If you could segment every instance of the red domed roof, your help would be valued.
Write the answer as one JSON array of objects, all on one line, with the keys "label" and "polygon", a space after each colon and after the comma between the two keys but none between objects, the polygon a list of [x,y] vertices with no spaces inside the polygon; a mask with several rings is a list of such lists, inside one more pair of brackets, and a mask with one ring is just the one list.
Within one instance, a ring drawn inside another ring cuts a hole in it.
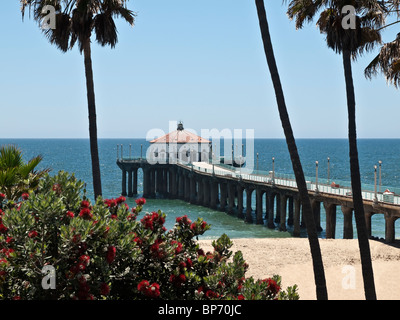
[{"label": "red domed roof", "polygon": [[192,132],[185,130],[182,123],[179,123],[178,126],[177,130],[174,131],[156,139],[155,139],[149,142],[152,143],[174,143],[178,144],[193,143],[201,143],[208,144],[212,142],[210,141],[199,136],[198,136]]}]

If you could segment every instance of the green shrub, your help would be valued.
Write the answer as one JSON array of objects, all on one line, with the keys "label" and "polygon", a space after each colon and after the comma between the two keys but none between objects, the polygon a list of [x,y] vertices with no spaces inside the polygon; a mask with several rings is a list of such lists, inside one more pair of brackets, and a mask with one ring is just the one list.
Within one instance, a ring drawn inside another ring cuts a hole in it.
[{"label": "green shrub", "polygon": [[[146,201],[142,198],[136,200],[136,207],[129,208],[124,197],[103,200],[99,197],[93,205],[82,195],[83,183],[64,171],[53,177],[49,175],[42,179],[37,190],[24,197],[21,202],[8,204],[0,214],[0,298],[5,299],[114,299],[233,299],[298,299],[295,285],[286,291],[281,290],[279,276],[262,280],[244,277],[248,267],[240,251],[234,254],[230,250],[232,242],[225,234],[213,242],[214,252],[203,252],[196,239],[211,227],[201,217],[192,222],[187,216],[177,217],[174,229],[168,230],[164,227],[166,216],[162,211],[146,213],[139,219]],[[7,204],[7,199],[1,198],[0,203]]]}]

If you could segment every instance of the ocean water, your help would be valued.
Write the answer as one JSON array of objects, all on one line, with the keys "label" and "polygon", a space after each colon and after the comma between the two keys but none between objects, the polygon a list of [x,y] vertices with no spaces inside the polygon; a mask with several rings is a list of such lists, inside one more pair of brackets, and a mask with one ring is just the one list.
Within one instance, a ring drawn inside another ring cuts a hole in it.
[{"label": "ocean water", "polygon": [[[39,168],[51,168],[51,175],[63,170],[75,174],[77,178],[87,183],[87,193],[89,197],[93,197],[89,140],[85,139],[0,139],[0,145],[9,144],[17,145],[21,149],[26,160],[40,154],[44,158]],[[167,214],[166,228],[172,228],[175,222],[176,217],[186,214],[193,220],[201,217],[211,224],[211,228],[202,238],[216,238],[225,232],[231,239],[238,238],[291,237],[291,229],[285,232],[270,229],[262,225],[249,224],[235,217],[222,212],[187,203],[180,200],[154,199],[148,199],[144,211],[151,212],[159,209]],[[346,139],[297,139],[297,145],[305,175],[315,180],[316,170],[315,161],[319,161],[318,176],[321,181],[327,178],[328,172],[328,156],[330,160],[330,181],[346,181],[350,184],[350,175],[348,149],[348,143]],[[382,190],[388,188],[393,191],[400,190],[400,139],[360,139],[358,145],[360,168],[363,186],[370,189],[374,187],[374,167],[380,159],[382,163]],[[103,198],[114,198],[119,196],[121,192],[121,171],[116,164],[117,154],[117,145],[123,145],[123,156],[141,157],[141,150],[144,156],[149,143],[144,139],[99,139],[99,148],[103,194]],[[290,159],[285,140],[281,139],[254,139],[254,154],[258,153],[258,161],[254,163],[255,169],[266,171],[272,170],[272,157],[275,158],[275,173],[293,174]],[[372,236],[384,238],[384,216],[377,214],[372,217]],[[338,207],[336,233],[336,238],[342,238],[343,230],[342,215]],[[138,171],[138,194],[139,198],[142,191],[141,170]],[[321,227],[325,229],[325,213],[321,205]],[[134,198],[127,198],[128,205],[134,206]],[[320,238],[325,238],[325,230],[319,234]],[[354,223],[354,235],[357,236]],[[304,229],[302,236],[307,236]]]}]

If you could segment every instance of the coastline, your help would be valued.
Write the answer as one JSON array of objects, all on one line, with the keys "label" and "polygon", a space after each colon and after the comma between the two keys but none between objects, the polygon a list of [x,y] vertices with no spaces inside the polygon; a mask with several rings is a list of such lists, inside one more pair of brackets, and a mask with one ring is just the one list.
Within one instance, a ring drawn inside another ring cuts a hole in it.
[{"label": "coastline", "polygon": [[[257,238],[243,239],[231,239],[233,243],[231,251],[242,251],[245,261],[250,265],[245,277],[251,276],[255,279],[263,279],[278,273],[282,278],[282,289],[297,284],[300,300],[316,300],[314,276],[308,238]],[[365,300],[358,243],[358,239],[319,239],[324,267],[329,300]],[[370,240],[370,244],[377,300],[400,300],[400,252],[398,245],[391,245],[375,240]],[[212,251],[211,240],[199,240],[200,247],[207,251]]]}]

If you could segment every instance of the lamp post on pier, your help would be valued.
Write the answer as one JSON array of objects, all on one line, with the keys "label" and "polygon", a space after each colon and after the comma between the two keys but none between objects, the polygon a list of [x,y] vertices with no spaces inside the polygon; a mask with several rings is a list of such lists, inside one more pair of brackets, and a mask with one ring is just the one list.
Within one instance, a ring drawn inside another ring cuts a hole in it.
[{"label": "lamp post on pier", "polygon": [[316,187],[315,192],[318,193],[319,193],[318,186],[318,161],[315,161],[316,167]]},{"label": "lamp post on pier", "polygon": [[381,170],[382,162],[383,161],[379,160],[379,193],[381,193],[382,180],[381,179]]},{"label": "lamp post on pier", "polygon": [[259,167],[258,166],[258,161],[259,153],[255,154],[257,155],[256,170],[258,171]]},{"label": "lamp post on pier", "polygon": [[212,175],[215,176],[214,163],[214,151],[212,154]]},{"label": "lamp post on pier", "polygon": [[[236,143],[235,145],[235,159],[238,158],[236,154],[237,153],[239,153],[238,148]],[[240,159],[239,160],[240,162]],[[236,160],[235,161],[236,163]],[[239,164],[240,166],[240,163]]]},{"label": "lamp post on pier", "polygon": [[242,178],[242,174],[241,176],[242,169],[241,168],[242,168],[241,164],[242,160],[242,155],[240,155],[239,159],[240,163],[240,170],[239,168],[240,172],[239,170],[240,174],[240,181]]},{"label": "lamp post on pier", "polygon": [[272,157],[272,185],[275,185],[275,159],[276,158]]},{"label": "lamp post on pier", "polygon": [[327,171],[328,169],[328,175],[327,180],[328,178],[328,183],[329,185],[330,177],[330,159],[328,156],[327,161],[328,167]]},{"label": "lamp post on pier", "polygon": [[375,187],[374,192],[374,203],[377,203],[378,202],[377,195],[377,167],[375,164],[374,169],[374,189]]}]

